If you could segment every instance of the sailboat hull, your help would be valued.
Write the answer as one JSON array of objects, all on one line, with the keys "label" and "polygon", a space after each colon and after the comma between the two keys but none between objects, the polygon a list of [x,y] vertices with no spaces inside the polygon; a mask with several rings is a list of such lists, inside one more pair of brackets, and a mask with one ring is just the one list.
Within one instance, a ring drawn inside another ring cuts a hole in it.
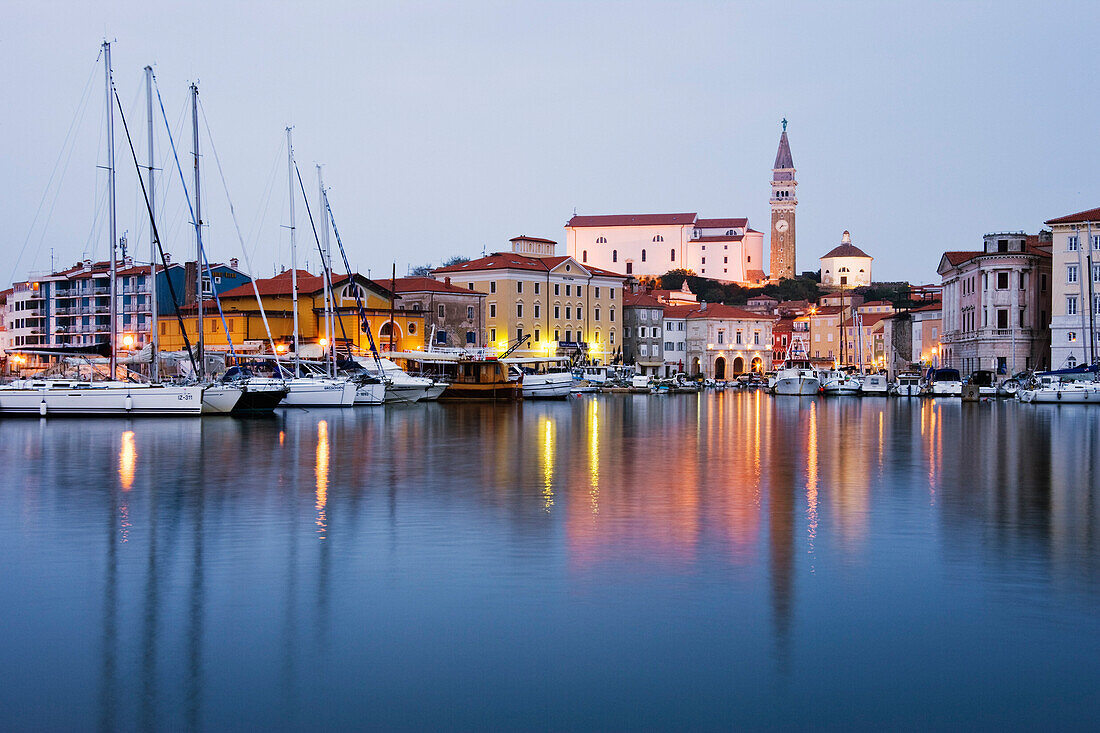
[{"label": "sailboat hull", "polygon": [[0,414],[24,414],[44,416],[61,415],[133,416],[138,415],[200,415],[203,407],[203,386],[139,385],[112,385],[106,386],[71,386],[49,385],[41,387],[0,387]]}]

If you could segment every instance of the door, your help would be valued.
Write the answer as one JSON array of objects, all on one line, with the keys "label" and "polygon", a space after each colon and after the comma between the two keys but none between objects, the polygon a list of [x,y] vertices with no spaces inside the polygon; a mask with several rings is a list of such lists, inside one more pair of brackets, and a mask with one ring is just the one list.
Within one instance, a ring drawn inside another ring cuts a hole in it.
[{"label": "door", "polygon": [[741,374],[745,372],[744,365],[744,358],[739,356],[734,359],[733,366],[734,373]]},{"label": "door", "polygon": [[725,357],[720,356],[715,359],[714,378],[720,380],[724,380],[726,377],[726,361]]}]

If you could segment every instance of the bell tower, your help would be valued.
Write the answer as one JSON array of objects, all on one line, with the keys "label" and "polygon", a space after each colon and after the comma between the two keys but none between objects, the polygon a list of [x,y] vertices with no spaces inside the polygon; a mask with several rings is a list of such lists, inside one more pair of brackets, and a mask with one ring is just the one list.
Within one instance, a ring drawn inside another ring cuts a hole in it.
[{"label": "bell tower", "polygon": [[784,117],[781,124],[783,128],[773,169],[772,191],[770,200],[771,214],[770,250],[771,268],[770,279],[774,281],[795,276],[796,257],[795,242],[795,210],[797,205],[795,171],[786,131],[787,121]]}]

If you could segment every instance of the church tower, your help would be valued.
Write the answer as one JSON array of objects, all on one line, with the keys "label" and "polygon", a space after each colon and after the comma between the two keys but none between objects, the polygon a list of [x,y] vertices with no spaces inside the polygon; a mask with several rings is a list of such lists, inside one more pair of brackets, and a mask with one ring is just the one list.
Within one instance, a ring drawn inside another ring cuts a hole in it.
[{"label": "church tower", "polygon": [[782,123],[783,128],[773,169],[772,192],[770,202],[772,215],[771,220],[770,248],[771,268],[770,278],[774,281],[795,276],[796,257],[795,242],[795,209],[797,204],[795,170],[786,132],[787,120],[783,118]]}]

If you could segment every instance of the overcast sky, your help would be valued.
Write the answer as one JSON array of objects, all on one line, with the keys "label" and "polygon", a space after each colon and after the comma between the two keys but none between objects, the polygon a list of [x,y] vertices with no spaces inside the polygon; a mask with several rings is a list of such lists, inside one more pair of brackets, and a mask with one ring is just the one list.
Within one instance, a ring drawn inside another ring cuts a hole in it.
[{"label": "overcast sky", "polygon": [[[289,123],[311,206],[316,206],[316,163],[322,163],[336,220],[354,268],[376,276],[456,255],[506,249],[508,238],[523,233],[564,241],[563,225],[571,214],[698,212],[702,217],[745,216],[760,231],[769,230],[769,184],[782,118],[786,118],[798,179],[797,270],[818,269],[817,257],[839,243],[843,229],[874,258],[875,280],[931,281],[942,250],[975,248],[987,231],[1038,230],[1048,218],[1100,205],[1097,135],[1100,3],[641,3],[187,2],[5,3],[0,44],[5,79],[0,124],[3,169],[4,279],[49,267],[51,247],[62,266],[87,256],[106,258],[104,95],[99,43],[111,38],[116,81],[144,165],[146,144],[142,67],[153,63],[181,155],[191,151],[187,85],[195,80],[256,272],[264,276],[289,260],[285,130]],[[163,238],[176,260],[192,254],[194,244],[163,121],[156,120]],[[212,154],[203,159],[203,208],[211,259],[242,256]],[[132,162],[118,123],[119,219],[140,259],[148,259],[148,236]],[[304,206],[297,201],[300,264],[318,262]]]}]

